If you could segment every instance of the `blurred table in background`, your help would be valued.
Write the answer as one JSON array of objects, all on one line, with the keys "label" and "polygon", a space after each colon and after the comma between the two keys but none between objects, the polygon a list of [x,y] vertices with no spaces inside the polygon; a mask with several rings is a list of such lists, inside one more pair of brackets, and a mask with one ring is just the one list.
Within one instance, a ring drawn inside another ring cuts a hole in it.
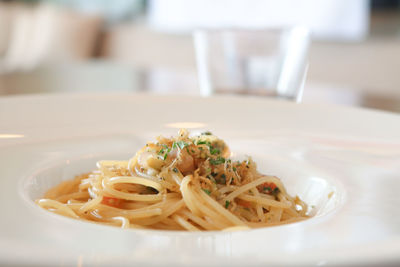
[{"label": "blurred table in background", "polygon": [[140,69],[122,64],[101,60],[90,60],[88,61],[79,61],[49,64],[45,64],[31,70],[20,71],[16,71],[6,74],[0,75],[0,95],[32,94],[37,93],[54,93],[77,92],[124,92],[137,91],[143,89],[143,73]]},{"label": "blurred table in background", "polygon": [[[44,65],[31,71],[17,72],[0,75],[0,95],[14,95],[23,94],[81,92],[147,92],[153,94],[180,94],[200,96],[200,90],[198,86],[197,71],[178,68],[174,69],[161,67],[152,68],[105,60],[90,60],[92,61],[74,62],[52,65]],[[303,102],[308,103],[333,104],[351,106],[358,106],[378,109],[396,112],[400,112],[400,91],[386,91],[379,92],[371,91],[367,88],[343,86],[317,82],[308,79],[304,91]]]}]

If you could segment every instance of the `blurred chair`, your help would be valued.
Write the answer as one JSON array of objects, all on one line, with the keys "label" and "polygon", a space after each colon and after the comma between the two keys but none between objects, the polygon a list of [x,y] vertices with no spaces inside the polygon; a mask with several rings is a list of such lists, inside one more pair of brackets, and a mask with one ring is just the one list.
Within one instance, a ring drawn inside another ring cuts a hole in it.
[{"label": "blurred chair", "polygon": [[12,5],[0,2],[0,59],[3,58],[7,50],[8,44],[10,38],[11,28],[11,21],[12,21],[14,5]]},{"label": "blurred chair", "polygon": [[0,15],[7,14],[6,16],[0,16],[0,29],[2,29],[0,37],[0,72],[11,72],[17,70],[29,70],[39,65],[44,63],[64,61],[81,60],[93,56],[96,46],[102,24],[102,18],[98,15],[84,15],[70,10],[47,4],[36,5],[34,6],[10,3],[6,4],[0,4]]},{"label": "blurred chair", "polygon": [[94,59],[103,24],[103,19],[101,15],[91,14],[78,12],[68,8],[47,4],[32,5],[9,3],[0,3],[0,94],[11,94],[57,92],[67,92],[132,91],[140,89],[143,83],[143,75],[134,66],[117,64],[107,61]]}]

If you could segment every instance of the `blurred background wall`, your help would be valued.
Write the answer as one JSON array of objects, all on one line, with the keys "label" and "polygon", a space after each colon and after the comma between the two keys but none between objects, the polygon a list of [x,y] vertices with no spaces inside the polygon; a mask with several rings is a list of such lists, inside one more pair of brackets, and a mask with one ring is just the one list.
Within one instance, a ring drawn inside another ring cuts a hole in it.
[{"label": "blurred background wall", "polygon": [[325,102],[346,105],[362,106],[400,112],[400,0],[296,0],[168,0],[111,0],[64,0],[26,1],[0,1],[0,95],[43,92],[126,91],[144,91],[167,94],[199,94],[191,32],[195,28],[242,27],[253,28],[284,27],[294,25],[305,25],[313,31],[313,42],[310,53],[310,66],[304,94],[304,102]]}]

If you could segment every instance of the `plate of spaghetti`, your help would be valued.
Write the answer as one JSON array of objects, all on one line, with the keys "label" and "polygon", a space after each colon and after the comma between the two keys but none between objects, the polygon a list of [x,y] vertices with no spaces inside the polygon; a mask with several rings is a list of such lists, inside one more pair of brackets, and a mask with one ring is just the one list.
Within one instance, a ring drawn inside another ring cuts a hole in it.
[{"label": "plate of spaghetti", "polygon": [[333,265],[337,266],[396,265],[400,264],[400,200],[395,189],[400,187],[400,117],[394,114],[351,108],[292,103],[280,100],[230,96],[203,98],[184,96],[153,96],[142,94],[66,94],[8,97],[0,98],[0,163],[0,202],[2,213],[0,224],[0,265],[43,266],[65,265],[92,266],[262,266]]}]

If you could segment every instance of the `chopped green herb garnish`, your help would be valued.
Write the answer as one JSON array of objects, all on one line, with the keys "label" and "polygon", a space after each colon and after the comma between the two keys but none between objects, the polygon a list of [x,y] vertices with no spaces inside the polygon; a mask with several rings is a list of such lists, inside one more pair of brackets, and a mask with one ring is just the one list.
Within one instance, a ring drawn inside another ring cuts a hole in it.
[{"label": "chopped green herb garnish", "polygon": [[210,164],[215,165],[217,165],[225,163],[225,158],[224,158],[220,156],[218,158],[214,159],[210,159]]},{"label": "chopped green herb garnish", "polygon": [[160,155],[164,154],[163,156],[163,160],[166,160],[167,157],[169,152],[171,151],[171,148],[167,148],[169,147],[165,145],[162,145],[166,147],[165,149],[161,149],[158,153]]},{"label": "chopped green herb garnish", "polygon": [[224,174],[223,173],[220,177],[220,182],[221,184],[225,184],[226,182],[226,175]]},{"label": "chopped green herb garnish", "polygon": [[211,155],[219,154],[222,152],[217,148],[213,148],[215,147],[210,146],[210,151]]},{"label": "chopped green herb garnish", "polygon": [[279,195],[277,194],[281,191],[280,190],[277,186],[272,192],[272,193],[274,196]]},{"label": "chopped green herb garnish", "polygon": [[231,202],[226,200],[225,203],[225,208],[227,209],[229,207],[230,203]]},{"label": "chopped green herb garnish", "polygon": [[233,171],[236,172],[237,168],[236,170],[236,167],[233,167]]},{"label": "chopped green herb garnish", "polygon": [[211,135],[213,134],[209,131],[208,131],[201,133],[201,135]]},{"label": "chopped green herb garnish", "polygon": [[263,191],[266,191],[271,192],[272,191],[271,187],[267,186],[269,187],[263,187]]},{"label": "chopped green herb garnish", "polygon": [[200,145],[208,143],[207,142],[203,140],[198,140],[200,141],[197,141],[196,145]]},{"label": "chopped green herb garnish", "polygon": [[173,168],[173,171],[176,173],[178,173],[178,169],[177,168]]},{"label": "chopped green herb garnish", "polygon": [[210,190],[206,189],[202,189],[203,191],[209,195],[211,194]]},{"label": "chopped green herb garnish", "polygon": [[185,142],[183,141],[177,141],[179,142],[174,142],[172,146],[172,148],[177,148],[178,146],[181,150],[182,149],[187,146],[189,145]]}]

